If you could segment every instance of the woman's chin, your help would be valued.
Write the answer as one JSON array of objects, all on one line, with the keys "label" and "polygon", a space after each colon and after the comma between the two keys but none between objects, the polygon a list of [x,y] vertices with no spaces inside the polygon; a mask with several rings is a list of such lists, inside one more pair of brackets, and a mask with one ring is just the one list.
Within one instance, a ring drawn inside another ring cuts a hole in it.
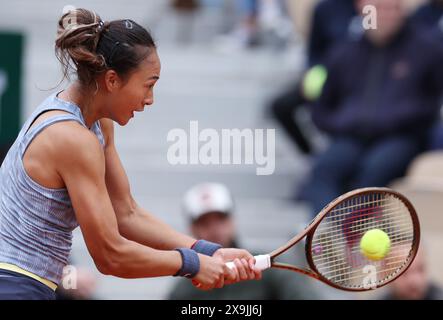
[{"label": "woman's chin", "polygon": [[117,121],[116,121],[120,126],[124,126],[129,123],[129,122],[132,118],[133,117],[129,117],[125,119],[120,119]]}]

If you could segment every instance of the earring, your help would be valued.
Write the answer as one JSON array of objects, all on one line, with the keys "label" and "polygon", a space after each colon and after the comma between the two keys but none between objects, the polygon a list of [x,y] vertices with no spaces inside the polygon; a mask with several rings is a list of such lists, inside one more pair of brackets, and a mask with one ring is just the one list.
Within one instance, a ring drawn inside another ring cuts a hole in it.
[{"label": "earring", "polygon": [[96,89],[94,93],[94,97],[98,92],[98,88],[99,90],[97,80],[95,80]]}]

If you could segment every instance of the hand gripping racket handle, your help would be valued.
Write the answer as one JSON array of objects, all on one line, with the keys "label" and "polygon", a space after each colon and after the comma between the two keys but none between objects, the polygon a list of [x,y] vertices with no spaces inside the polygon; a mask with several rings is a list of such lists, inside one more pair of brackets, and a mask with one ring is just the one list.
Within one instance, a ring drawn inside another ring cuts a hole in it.
[{"label": "hand gripping racket handle", "polygon": [[[258,255],[253,257],[256,259],[255,266],[256,268],[262,271],[267,269],[271,267],[271,259],[270,255]],[[232,262],[227,262],[226,264],[228,268],[232,269],[236,268],[234,263]]]}]

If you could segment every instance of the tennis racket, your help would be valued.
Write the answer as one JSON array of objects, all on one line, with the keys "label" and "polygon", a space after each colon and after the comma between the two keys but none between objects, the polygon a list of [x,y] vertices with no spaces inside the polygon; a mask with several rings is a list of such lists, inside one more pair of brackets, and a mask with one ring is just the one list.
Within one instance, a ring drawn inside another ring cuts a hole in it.
[{"label": "tennis racket", "polygon": [[[268,254],[255,256],[257,269],[264,270],[271,268],[283,269],[301,273],[321,281],[335,288],[350,291],[364,291],[379,288],[393,281],[406,271],[415,258],[419,246],[420,234],[419,221],[415,210],[409,200],[399,193],[387,188],[362,188],[347,193],[330,202],[310,223],[304,230],[282,246]],[[365,233],[373,229],[379,229],[385,232],[390,238],[390,250],[382,259],[374,261],[369,259],[360,252],[360,240]],[[306,237],[305,251],[309,269],[302,268],[289,264],[277,262],[275,259]],[[228,267],[235,268],[233,262],[227,262]]]}]

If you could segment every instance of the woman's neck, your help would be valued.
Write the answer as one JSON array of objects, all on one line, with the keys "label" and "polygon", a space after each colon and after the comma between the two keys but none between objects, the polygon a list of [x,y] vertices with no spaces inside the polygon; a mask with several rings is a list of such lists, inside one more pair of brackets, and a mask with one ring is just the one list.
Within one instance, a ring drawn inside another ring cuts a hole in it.
[{"label": "woman's neck", "polygon": [[59,98],[66,101],[71,102],[75,104],[80,108],[85,124],[90,129],[94,123],[105,116],[102,111],[100,100],[97,92],[92,92],[91,90],[85,89],[77,82],[71,84],[68,88],[59,94]]}]

